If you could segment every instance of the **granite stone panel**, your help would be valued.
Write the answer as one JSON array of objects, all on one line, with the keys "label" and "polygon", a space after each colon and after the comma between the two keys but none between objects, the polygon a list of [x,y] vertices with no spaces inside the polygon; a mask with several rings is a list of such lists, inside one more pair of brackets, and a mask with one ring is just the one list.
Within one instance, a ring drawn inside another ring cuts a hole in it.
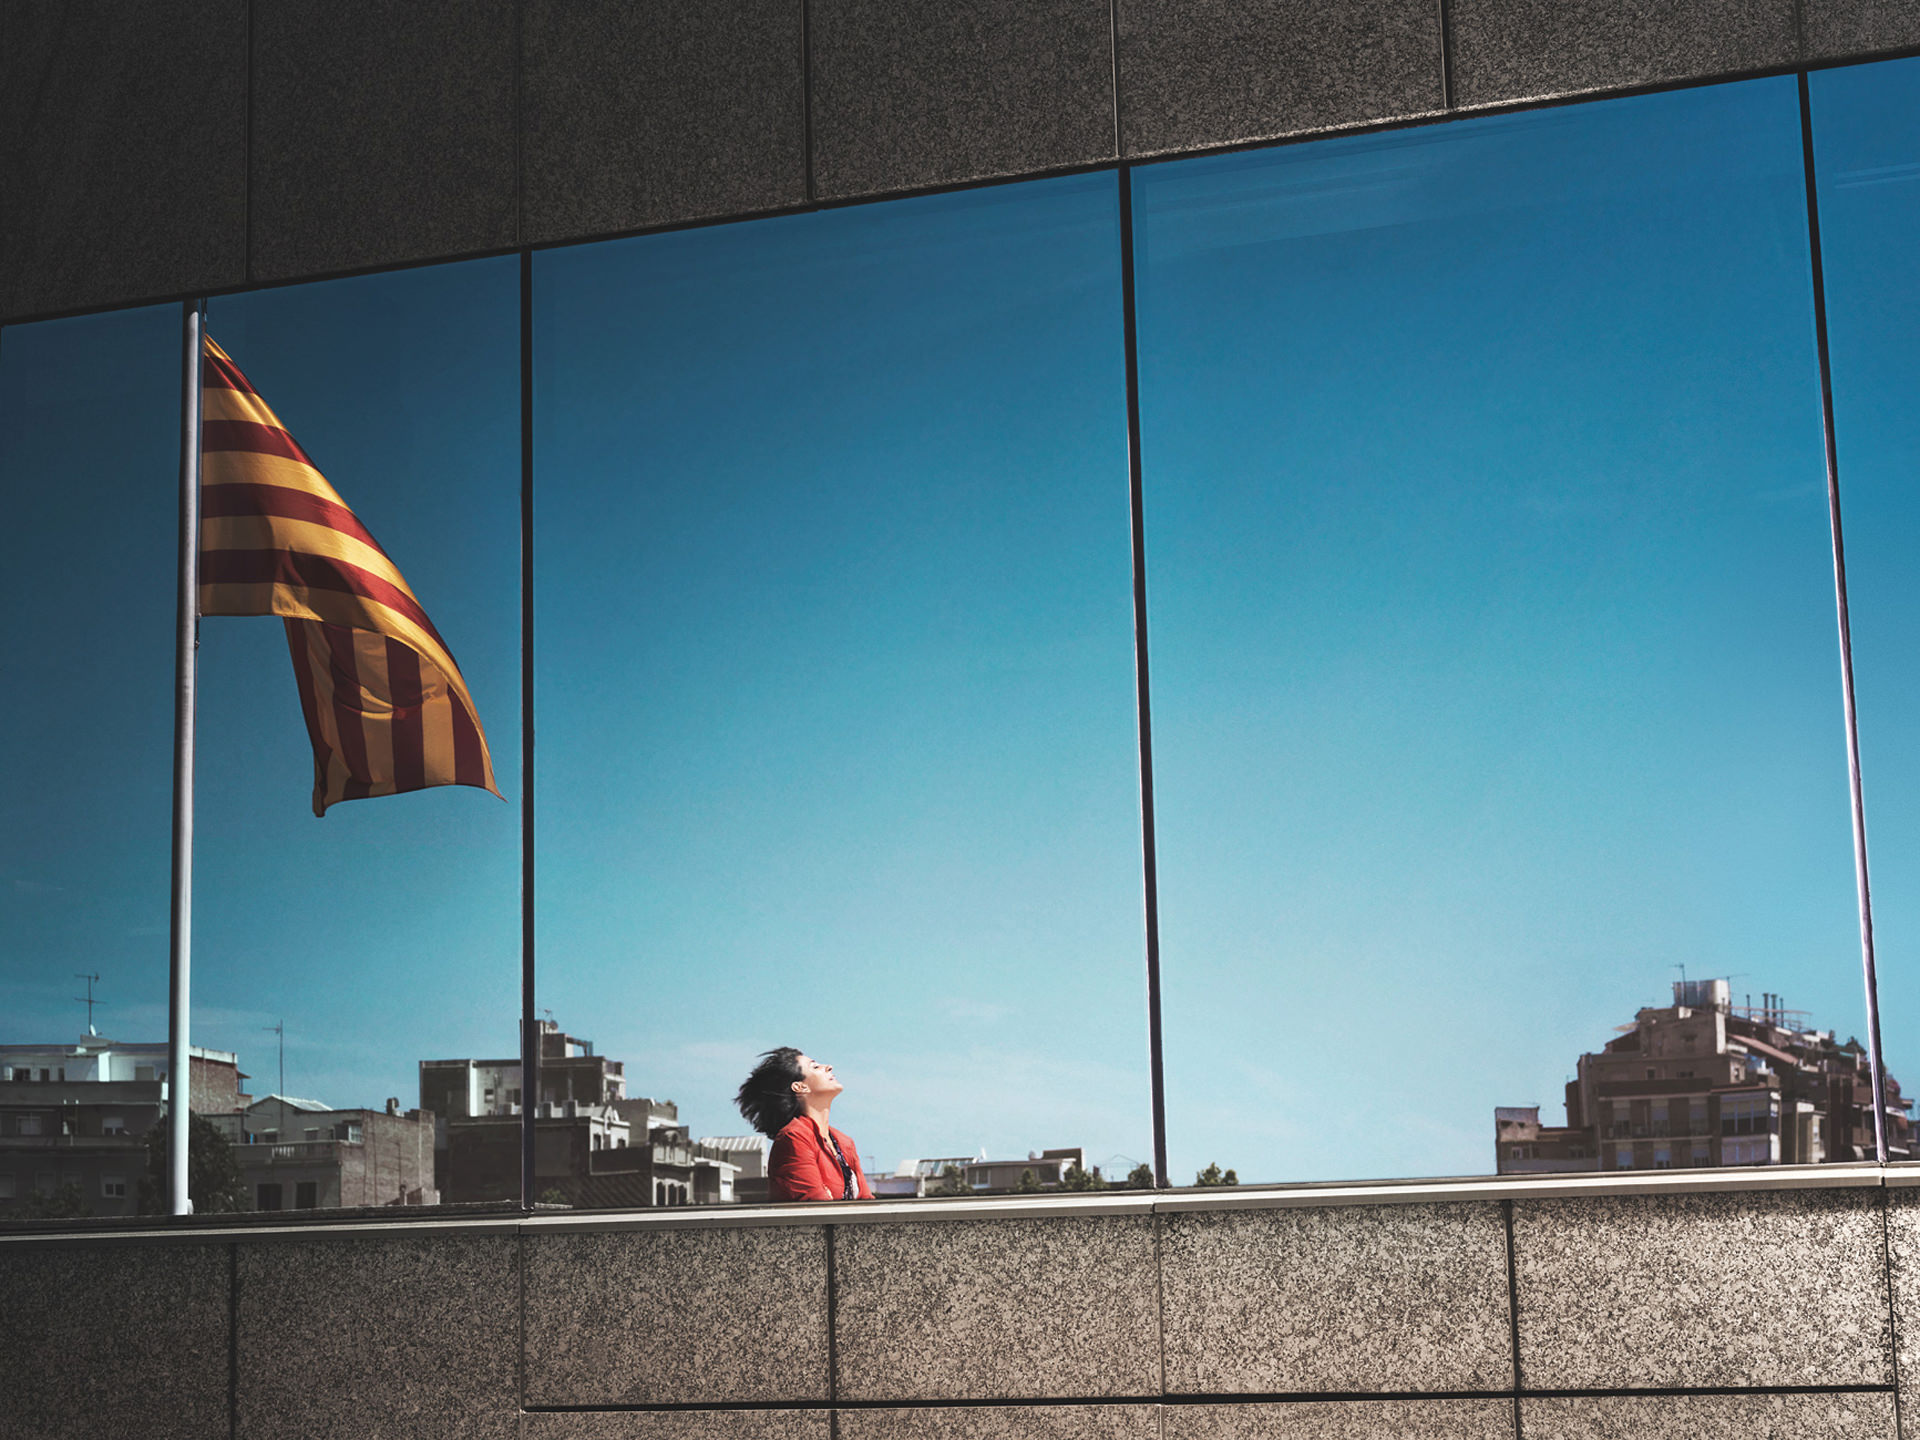
[{"label": "granite stone panel", "polygon": [[1129,156],[1151,155],[1433,112],[1443,107],[1439,6],[1422,0],[1119,0],[1120,107],[1124,152]]},{"label": "granite stone panel", "polygon": [[1880,1191],[1838,1189],[1636,1196],[1516,1202],[1514,1222],[1521,1379],[1528,1390],[1888,1384],[1893,1380]]},{"label": "granite stone panel", "polygon": [[630,0],[527,0],[525,12],[522,138],[524,240],[536,243],[793,206],[805,200],[805,151],[800,0],[713,0],[697,5],[632,4]]},{"label": "granite stone panel", "polygon": [[417,1236],[295,1240],[243,1245],[238,1252],[236,1440],[370,1440],[376,1436],[414,1440],[510,1440],[518,1430],[515,1359],[518,1293],[514,1236],[423,1234]]},{"label": "granite stone panel", "polygon": [[836,1265],[838,1398],[879,1401],[1126,1396],[1157,1394],[1160,1376],[1152,1218],[1139,1215],[915,1224],[858,1224],[840,1229]]},{"label": "granite stone panel", "polygon": [[1106,161],[1114,158],[1111,19],[1108,0],[811,0],[812,116],[816,191],[827,199],[927,187]]},{"label": "granite stone panel", "polygon": [[[1901,1187],[1887,1189],[1885,1214],[1901,1407],[1909,1417],[1920,1415],[1920,1364],[1920,1189]],[[1908,1430],[1916,1428],[1909,1419]]]},{"label": "granite stone panel", "polygon": [[246,217],[246,0],[154,0],[134,6],[114,0],[8,0],[0,9],[0,319],[202,292],[244,281]]},{"label": "granite stone panel", "polygon": [[1521,1432],[1530,1440],[1614,1440],[1627,1435],[1639,1440],[1894,1440],[1896,1433],[1893,1395],[1883,1392],[1807,1394],[1644,1396],[1588,1398],[1530,1398],[1522,1401]]},{"label": "granite stone panel", "polygon": [[528,1404],[547,1405],[816,1401],[828,1400],[827,1241],[822,1226],[739,1229],[657,1229],[577,1234],[535,1233],[525,1238],[527,1275],[525,1346]]},{"label": "granite stone panel", "polygon": [[1163,1440],[1515,1440],[1513,1405],[1510,1399],[1449,1399],[1445,1400],[1365,1400],[1175,1406],[1165,1406]]},{"label": "granite stone panel", "polygon": [[1157,1406],[1150,1404],[1077,1404],[1040,1406],[946,1407],[842,1410],[838,1416],[838,1440],[1162,1440]]},{"label": "granite stone panel", "polygon": [[401,0],[261,0],[255,7],[255,57],[252,91],[252,274],[256,280],[275,280],[482,252],[516,244],[515,67],[518,10],[513,0],[459,0],[455,3],[417,4]]},{"label": "granite stone panel", "polygon": [[1166,1390],[1176,1394],[1490,1390],[1513,1386],[1504,1214],[1497,1204],[1482,1203],[1174,1212],[1162,1217]]},{"label": "granite stone panel", "polygon": [[1803,0],[1803,35],[1808,59],[1838,59],[1898,48],[1920,46],[1920,0]]},{"label": "granite stone panel", "polygon": [[529,1411],[523,1416],[519,1440],[831,1440],[832,1418],[827,1410],[764,1410],[756,1411],[548,1412]]},{"label": "granite stone panel", "polygon": [[222,1245],[107,1245],[72,1248],[9,1243],[0,1253],[0,1434],[44,1440],[92,1440],[111,1435],[137,1435],[146,1440],[193,1440],[227,1431],[230,1252]]},{"label": "granite stone panel", "polygon": [[1451,0],[1452,69],[1456,104],[1467,106],[1736,74],[1795,63],[1798,49],[1793,0]]}]

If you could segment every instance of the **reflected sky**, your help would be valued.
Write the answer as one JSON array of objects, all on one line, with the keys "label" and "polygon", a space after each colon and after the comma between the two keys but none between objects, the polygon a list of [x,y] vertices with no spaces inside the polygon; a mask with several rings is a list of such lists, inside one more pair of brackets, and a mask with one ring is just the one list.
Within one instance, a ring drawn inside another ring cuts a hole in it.
[{"label": "reflected sky", "polygon": [[1181,1175],[1214,1158],[1261,1178],[1460,1173],[1490,1169],[1492,1107],[1540,1102],[1554,1124],[1575,1059],[1687,975],[1732,975],[1734,993],[1776,991],[1844,1034],[1859,1027],[1860,1002],[1795,89],[1787,78],[1154,167],[1139,174],[1142,375],[1172,1169]]},{"label": "reflected sky", "polygon": [[627,1062],[630,1092],[671,1095],[699,1134],[742,1128],[727,1102],[757,1051],[790,1043],[835,1064],[850,1088],[834,1113],[878,1169],[907,1157],[1084,1145],[1093,1163],[1129,1165],[1149,1154],[1116,177],[1110,173],[547,253],[536,260],[540,1004]]},{"label": "reflected sky", "polygon": [[[100,972],[100,1032],[128,1042],[166,1037],[175,529],[178,479],[179,308],[171,308],[10,329],[0,339],[5,487],[30,505],[29,525],[5,528],[7,606],[27,615],[25,675],[61,677],[49,707],[7,706],[0,721],[10,754],[32,757],[7,793],[6,922],[0,948],[0,1010],[8,1043],[67,1040],[85,1029],[78,972]],[[515,1050],[519,987],[519,812],[482,792],[451,787],[338,806],[322,821],[311,816],[312,759],[280,623],[267,617],[209,617],[200,628],[193,1042],[238,1053],[257,1096],[277,1088],[277,1040],[263,1028],[285,1020],[288,1091],[338,1107],[417,1104],[420,1058]],[[207,325],[398,565],[455,654],[481,712],[503,793],[517,801],[519,738],[517,269],[511,258],[259,292],[212,301]]]},{"label": "reflected sky", "polygon": [[1920,230],[1920,63],[1908,60],[1815,73],[1810,80],[1816,135],[1824,264],[1864,785],[1866,798],[1883,1037],[1888,1067],[1913,1092],[1920,1079],[1920,760],[1913,739],[1920,698],[1920,599],[1914,584],[1920,541],[1920,415],[1914,396],[1920,392],[1920,280],[1913,261]]}]

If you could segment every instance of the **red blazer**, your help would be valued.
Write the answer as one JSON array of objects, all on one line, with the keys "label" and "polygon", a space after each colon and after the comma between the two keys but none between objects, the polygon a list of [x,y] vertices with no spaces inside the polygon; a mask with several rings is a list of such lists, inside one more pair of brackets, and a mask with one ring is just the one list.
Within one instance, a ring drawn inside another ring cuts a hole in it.
[{"label": "red blazer", "polygon": [[[789,1122],[774,1138],[769,1165],[769,1201],[839,1200],[844,1198],[845,1178],[838,1162],[821,1138],[813,1121],[804,1114]],[[842,1131],[831,1129],[832,1138],[852,1170],[858,1199],[873,1198],[853,1142]]]}]

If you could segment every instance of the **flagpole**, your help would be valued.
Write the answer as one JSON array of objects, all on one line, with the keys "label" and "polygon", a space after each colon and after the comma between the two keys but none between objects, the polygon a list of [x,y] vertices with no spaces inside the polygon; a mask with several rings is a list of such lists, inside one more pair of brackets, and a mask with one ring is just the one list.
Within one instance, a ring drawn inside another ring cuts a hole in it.
[{"label": "flagpole", "polygon": [[176,645],[176,684],[172,848],[172,898],[170,928],[170,979],[168,1123],[168,1194],[170,1214],[192,1214],[189,1180],[191,1061],[189,1044],[195,721],[202,396],[203,315],[201,301],[187,301],[183,306],[183,363]]}]

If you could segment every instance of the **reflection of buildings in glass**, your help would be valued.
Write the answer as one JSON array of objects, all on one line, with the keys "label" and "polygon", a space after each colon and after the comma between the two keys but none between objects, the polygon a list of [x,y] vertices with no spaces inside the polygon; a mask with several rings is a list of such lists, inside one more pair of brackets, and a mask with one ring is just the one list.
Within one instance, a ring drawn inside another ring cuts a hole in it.
[{"label": "reflection of buildings in glass", "polygon": [[1084,1147],[1031,1151],[1025,1159],[989,1160],[984,1150],[973,1156],[919,1158],[903,1161],[892,1175],[868,1177],[875,1197],[920,1197],[940,1192],[951,1171],[957,1171],[959,1186],[969,1193],[990,1194],[1015,1193],[1026,1175],[1032,1175],[1032,1183],[1047,1191],[1063,1188],[1072,1169],[1086,1170]]},{"label": "reflection of buildings in glass", "polygon": [[[96,1216],[136,1214],[138,1182],[146,1167],[146,1135],[165,1114],[169,1090],[169,1047],[163,1043],[121,1044],[90,1033],[72,1045],[0,1045],[0,1213],[19,1208],[36,1194],[49,1198],[66,1185],[77,1187],[83,1209]],[[241,1074],[234,1054],[192,1047],[190,1105],[202,1114],[233,1111],[252,1098],[240,1092]]]},{"label": "reflection of buildings in glass", "polygon": [[[1673,1006],[1643,1009],[1602,1051],[1580,1056],[1577,1077],[1566,1086],[1567,1125],[1541,1126],[1538,1106],[1496,1108],[1496,1165],[1500,1174],[1814,1163],[1868,1159],[1874,1152],[1869,1058],[1856,1039],[1838,1045],[1832,1032],[1812,1029],[1804,1012],[1787,1010],[1770,994],[1760,1007],[1732,1007],[1727,980],[1675,981]],[[1886,1126],[1890,1158],[1910,1156],[1912,1123],[1897,1081],[1888,1074]]]},{"label": "reflection of buildings in glass", "polygon": [[[534,1197],[582,1208],[628,1207],[733,1201],[743,1162],[730,1141],[693,1141],[673,1102],[627,1097],[623,1062],[595,1055],[591,1043],[562,1033],[552,1020],[542,1020],[538,1107],[536,1112]],[[420,1062],[421,1107],[438,1116],[434,1146],[436,1182],[445,1203],[518,1200],[520,1194],[522,1081],[519,1059],[434,1059]]]},{"label": "reflection of buildings in glass", "polygon": [[397,1098],[389,1099],[385,1111],[366,1109],[334,1110],[320,1102],[274,1094],[237,1111],[207,1116],[229,1141],[252,1206],[261,1211],[396,1205],[433,1205],[440,1202],[433,1174],[434,1115],[420,1110],[401,1112]]}]

